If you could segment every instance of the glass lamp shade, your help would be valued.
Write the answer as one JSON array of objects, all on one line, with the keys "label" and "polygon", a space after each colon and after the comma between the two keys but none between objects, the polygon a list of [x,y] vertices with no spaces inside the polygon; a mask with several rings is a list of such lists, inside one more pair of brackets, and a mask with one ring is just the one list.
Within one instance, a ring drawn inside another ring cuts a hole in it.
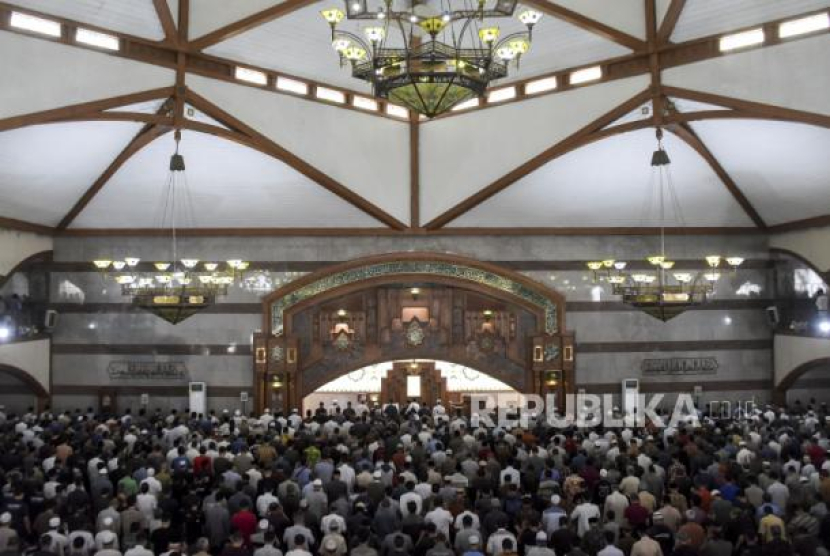
[{"label": "glass lamp shade", "polygon": [[744,261],[744,259],[740,257],[728,257],[726,260],[729,265],[735,267],[740,266]]},{"label": "glass lamp shade", "polygon": [[205,269],[205,270],[211,272],[215,271],[218,267],[218,263],[212,262],[207,262],[203,265]]},{"label": "glass lamp shade", "polygon": [[124,259],[128,267],[133,267],[137,266],[140,261],[140,258],[132,257],[128,257]]},{"label": "glass lamp shade", "polygon": [[181,262],[185,268],[190,269],[194,268],[199,262],[199,260],[197,259],[182,259]]},{"label": "glass lamp shade", "polygon": [[487,27],[479,30],[479,37],[482,43],[489,45],[495,42],[498,38],[500,34],[500,29],[497,27]]},{"label": "glass lamp shade", "polygon": [[504,46],[506,47],[501,47],[496,50],[496,56],[500,59],[506,62],[513,60],[518,53],[509,46]]},{"label": "glass lamp shade", "polygon": [[160,271],[166,271],[169,267],[170,269],[170,263],[158,262],[154,263],[155,268]]},{"label": "glass lamp shade", "polygon": [[535,24],[542,18],[543,14],[538,11],[530,9],[525,9],[517,15],[517,19],[522,23],[527,26],[531,26]]},{"label": "glass lamp shade", "polygon": [[100,270],[104,270],[109,267],[112,263],[112,261],[108,260],[97,260],[93,261],[93,263],[96,268]]},{"label": "glass lamp shade", "polygon": [[337,25],[346,16],[342,10],[335,8],[323,10],[320,13],[326,22],[333,26]]},{"label": "glass lamp shade", "polygon": [[599,270],[602,268],[603,264],[601,261],[592,261],[587,263],[587,265],[589,269],[594,271]]},{"label": "glass lamp shade", "polygon": [[123,270],[126,266],[126,262],[124,261],[113,261],[112,265],[114,270],[119,271]]},{"label": "glass lamp shade", "polygon": [[416,112],[431,118],[450,109],[454,106],[476,96],[475,92],[466,87],[451,83],[442,83],[410,82],[390,90],[387,96],[391,102],[409,107]]},{"label": "glass lamp shade", "polygon": [[366,38],[370,43],[375,44],[381,43],[385,37],[385,29],[382,27],[368,27],[363,31]]},{"label": "glass lamp shade", "polygon": [[721,257],[716,255],[711,255],[706,257],[707,264],[712,267],[716,267],[720,265]]},{"label": "glass lamp shade", "polygon": [[665,257],[663,256],[649,256],[647,259],[650,264],[655,265],[655,266],[660,265],[665,261]]},{"label": "glass lamp shade", "polygon": [[509,47],[518,55],[524,55],[529,51],[530,47],[530,41],[523,39],[517,39],[509,42]]}]

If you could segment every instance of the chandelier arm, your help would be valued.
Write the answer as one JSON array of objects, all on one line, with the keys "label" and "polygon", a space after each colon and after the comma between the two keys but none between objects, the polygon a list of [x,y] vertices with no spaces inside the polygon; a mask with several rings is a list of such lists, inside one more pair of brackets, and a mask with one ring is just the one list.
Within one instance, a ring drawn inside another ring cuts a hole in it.
[{"label": "chandelier arm", "polygon": [[371,52],[370,46],[359,36],[353,33],[347,31],[339,30],[335,30],[335,38],[340,37],[348,38],[348,39],[357,43],[367,52]]},{"label": "chandelier arm", "polygon": [[493,48],[494,51],[498,50],[502,46],[510,41],[514,40],[518,38],[527,38],[529,41],[529,35],[527,31],[520,31],[509,34],[498,42]]}]

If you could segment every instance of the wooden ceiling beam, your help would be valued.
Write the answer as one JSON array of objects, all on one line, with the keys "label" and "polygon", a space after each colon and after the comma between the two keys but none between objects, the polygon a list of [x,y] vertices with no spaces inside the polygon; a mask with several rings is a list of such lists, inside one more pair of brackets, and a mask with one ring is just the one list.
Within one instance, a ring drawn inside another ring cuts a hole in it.
[{"label": "wooden ceiling beam", "polygon": [[[396,230],[388,227],[360,228],[177,228],[177,235],[184,237],[349,237],[364,236],[387,237],[502,236],[632,236],[644,235],[649,236],[658,235],[661,229],[654,227],[534,227],[520,228],[474,227],[444,228],[435,230],[417,229]],[[61,237],[153,237],[169,235],[169,231],[157,228],[73,228],[55,232]],[[698,236],[703,235],[754,235],[762,233],[757,227],[673,227],[665,229],[666,235]]]},{"label": "wooden ceiling beam", "polygon": [[178,44],[178,32],[167,0],[153,0],[153,4],[158,18],[165,35],[165,41],[171,44]]},{"label": "wooden ceiling beam", "polygon": [[17,219],[0,216],[0,229],[7,229],[19,231],[30,232],[45,235],[52,235],[55,229],[49,226],[30,222]]},{"label": "wooden ceiling beam", "polygon": [[766,230],[768,226],[760,215],[732,178],[700,138],[687,123],[679,123],[666,126],[667,130],[671,132],[697,152],[709,165],[722,182],[732,196],[742,208],[747,215],[759,229]]},{"label": "wooden ceiling beam", "polygon": [[664,95],[727,107],[745,114],[749,117],[796,122],[822,127],[830,128],[830,116],[817,113],[793,109],[726,96],[676,87],[666,86],[662,88]]},{"label": "wooden ceiling beam", "polygon": [[657,32],[657,40],[658,44],[665,44],[670,42],[670,39],[679,20],[683,10],[686,4],[686,0],[671,0],[671,2]]},{"label": "wooden ceiling beam", "polygon": [[241,20],[232,23],[190,41],[190,50],[195,51],[201,51],[211,46],[227,40],[233,37],[291,13],[297,10],[313,4],[317,0],[286,0],[276,5],[251,15]]},{"label": "wooden ceiling beam", "polygon": [[534,7],[546,14],[566,22],[637,52],[644,52],[647,48],[646,42],[624,32],[583,15],[546,0],[522,0],[523,4]]},{"label": "wooden ceiling beam", "polygon": [[420,228],[420,132],[419,119],[417,114],[411,112],[409,125],[410,175],[410,227],[415,228]]},{"label": "wooden ceiling beam", "polygon": [[768,228],[768,232],[773,233],[780,233],[800,230],[812,228],[830,226],[830,214],[827,214],[819,216],[773,225]]},{"label": "wooden ceiling beam", "polygon": [[379,207],[353,191],[330,176],[310,164],[267,137],[193,91],[188,89],[186,95],[187,101],[195,107],[241,135],[238,140],[243,141],[249,146],[276,158],[357,208],[388,226],[394,229],[406,229],[406,225]]},{"label": "wooden ceiling beam", "polygon": [[129,105],[168,97],[173,94],[173,87],[167,87],[123,95],[52,109],[0,119],[0,132],[32,125],[37,125],[97,114],[107,110]]},{"label": "wooden ceiling beam", "polygon": [[622,133],[629,128],[625,126],[617,126],[601,134],[601,130],[651,98],[651,92],[647,89],[614,108],[539,154],[452,207],[430,221],[424,226],[429,229],[438,229],[461,216],[508,187],[526,175],[557,158],[594,141],[615,134]]},{"label": "wooden ceiling beam", "polygon": [[58,231],[65,230],[84,209],[113,176],[129,159],[152,141],[173,129],[166,126],[148,125],[141,130],[120,153],[68,212],[56,227]]}]

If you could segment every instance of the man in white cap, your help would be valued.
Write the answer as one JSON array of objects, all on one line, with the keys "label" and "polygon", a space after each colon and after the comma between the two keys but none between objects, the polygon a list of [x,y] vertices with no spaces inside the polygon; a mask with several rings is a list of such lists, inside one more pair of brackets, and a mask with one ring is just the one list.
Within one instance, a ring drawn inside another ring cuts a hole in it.
[{"label": "man in white cap", "polygon": [[113,539],[110,544],[112,545],[109,547],[118,550],[119,546],[118,538],[114,528],[114,521],[109,516],[103,520],[102,525],[103,528],[95,535],[95,543],[96,547],[100,552],[107,544],[105,540],[112,535]]},{"label": "man in white cap", "polygon": [[95,552],[94,556],[122,556],[122,554],[117,547],[117,537],[113,532],[106,530],[99,533],[99,538],[96,539],[96,543],[100,541],[100,546],[97,552]]},{"label": "man in white cap", "polygon": [[5,512],[0,515],[0,552],[6,551],[12,543],[13,538],[16,542],[18,539],[17,532],[11,527],[12,517],[11,513]]},{"label": "man in white cap", "polygon": [[536,533],[536,545],[532,546],[526,548],[525,553],[526,556],[556,556],[555,552],[550,548],[548,546],[548,539],[547,535],[543,530]]},{"label": "man in white cap", "polygon": [[49,550],[58,554],[63,554],[66,552],[68,545],[68,538],[60,532],[61,521],[59,517],[51,517],[48,524],[49,526],[49,531],[44,535],[50,537]]}]

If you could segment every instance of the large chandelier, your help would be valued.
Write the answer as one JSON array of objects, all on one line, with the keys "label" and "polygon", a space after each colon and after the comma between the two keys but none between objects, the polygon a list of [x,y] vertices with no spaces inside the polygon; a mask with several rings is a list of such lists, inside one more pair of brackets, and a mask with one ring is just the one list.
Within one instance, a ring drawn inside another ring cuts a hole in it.
[{"label": "large chandelier", "polygon": [[612,284],[614,295],[621,296],[623,302],[633,306],[660,320],[667,321],[690,307],[704,303],[713,294],[722,269],[730,269],[734,272],[744,261],[742,257],[714,255],[706,256],[697,269],[689,270],[675,268],[676,262],[666,254],[666,240],[665,231],[667,194],[681,224],[683,219],[671,177],[671,162],[662,142],[662,129],[656,128],[658,147],[652,156],[651,165],[658,189],[660,226],[660,241],[659,252],[648,256],[645,265],[636,265],[640,268],[630,269],[628,262],[611,259],[587,262],[587,266],[593,272],[595,282],[598,278]]},{"label": "large chandelier", "polygon": [[131,297],[134,305],[151,312],[173,324],[177,324],[215,302],[217,297],[226,295],[229,287],[241,278],[241,273],[248,268],[249,263],[240,259],[233,259],[222,262],[202,261],[182,252],[180,239],[177,235],[177,218],[186,217],[193,214],[186,180],[184,157],[179,153],[180,131],[175,132],[176,150],[171,157],[159,223],[162,229],[169,227],[171,239],[170,258],[150,263],[142,263],[140,257],[126,256],[121,260],[99,259],[93,261],[94,267],[104,274],[105,279],[113,279],[121,288],[122,295]]},{"label": "large chandelier", "polygon": [[[542,12],[524,8],[516,16],[525,28],[502,37],[501,29],[490,20],[509,18],[516,12],[518,0],[498,0],[490,7],[485,0],[412,0],[408,8],[398,10],[393,7],[392,0],[380,0],[376,6],[369,6],[367,0],[346,0],[346,12],[336,8],[323,10],[321,14],[331,27],[332,46],[340,57],[341,67],[348,61],[354,77],[371,83],[376,96],[407,107],[430,118],[449,110],[454,106],[476,96],[482,97],[491,82],[508,76],[508,66],[512,61],[518,66],[520,59],[530,48],[533,26],[542,18]],[[367,23],[361,31],[352,32],[337,27],[344,18]]]}]

